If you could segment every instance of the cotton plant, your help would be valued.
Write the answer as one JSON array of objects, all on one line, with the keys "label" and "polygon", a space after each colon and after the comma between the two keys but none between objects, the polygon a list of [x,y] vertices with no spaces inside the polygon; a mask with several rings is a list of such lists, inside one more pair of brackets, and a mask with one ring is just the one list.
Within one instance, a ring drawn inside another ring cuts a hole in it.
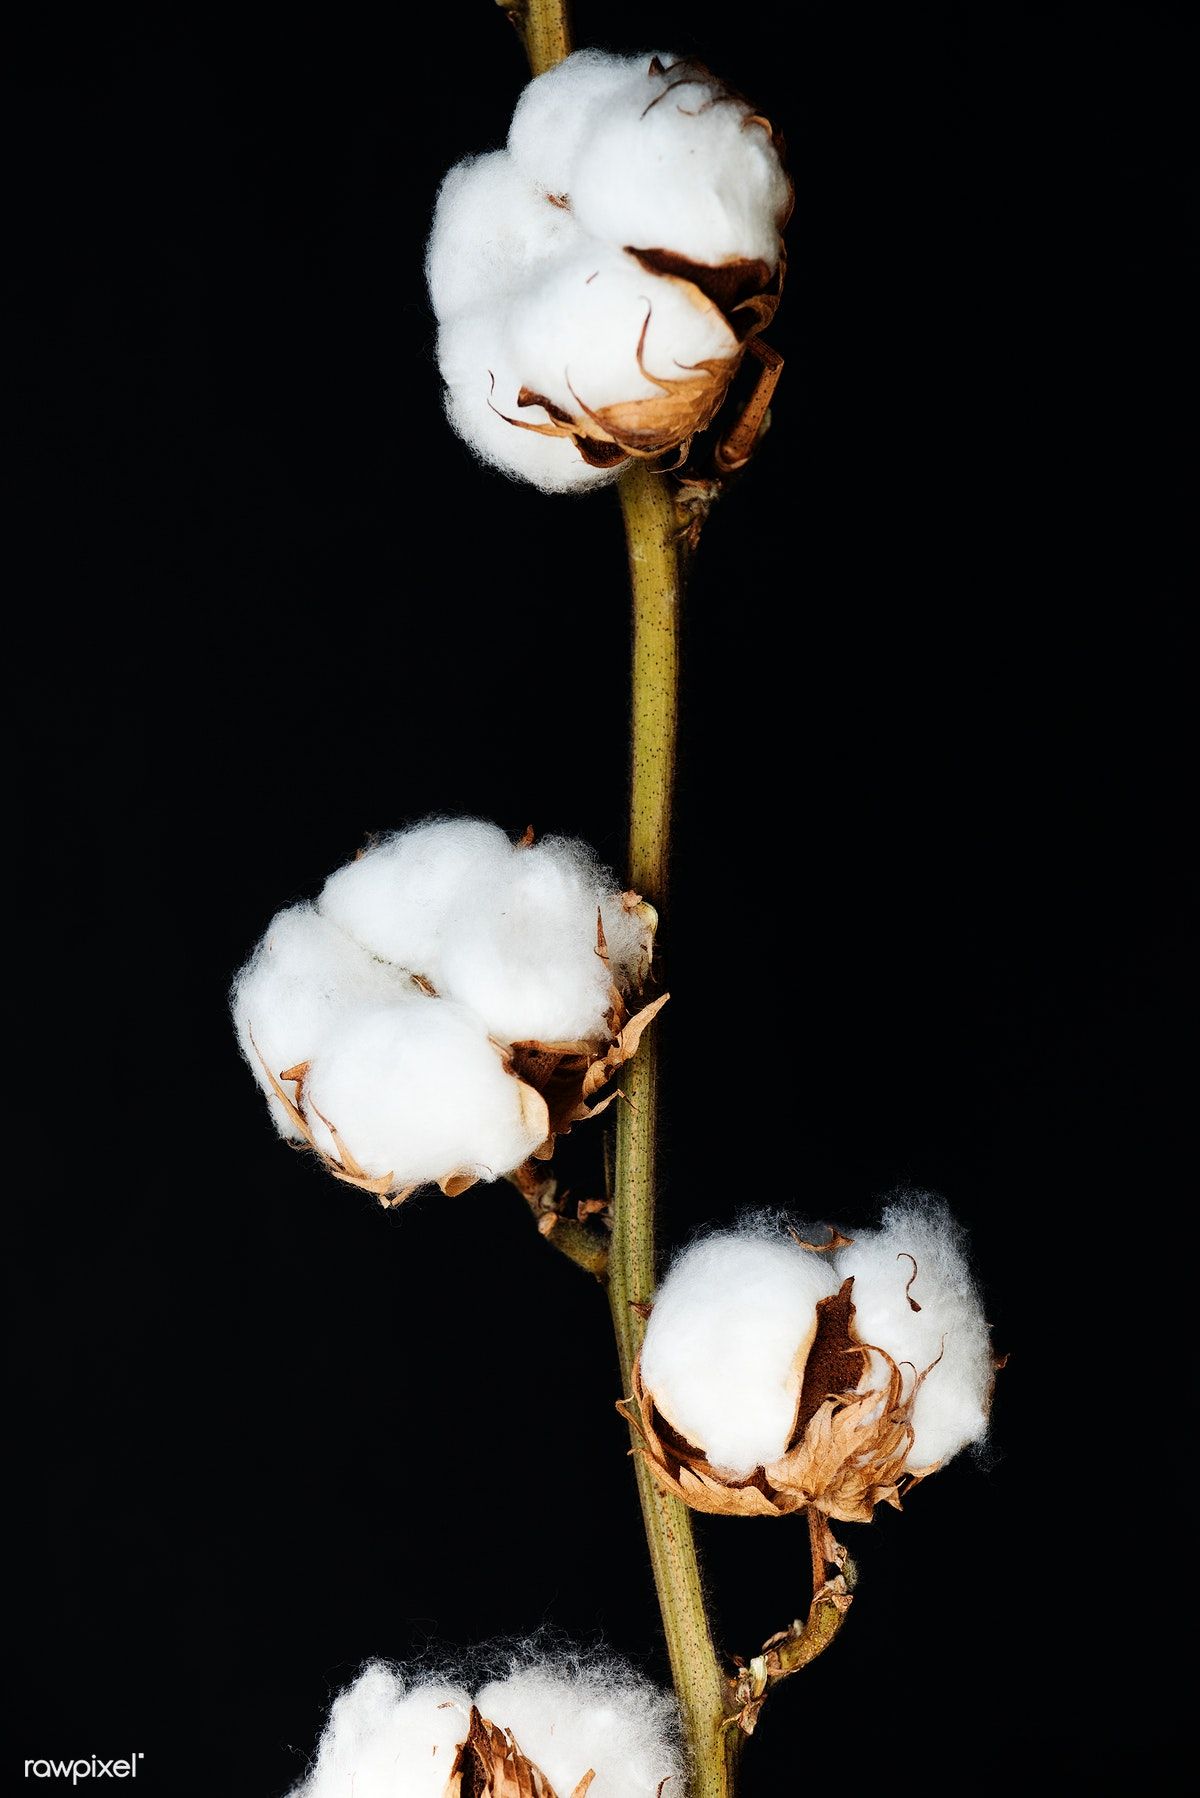
[{"label": "cotton plant", "polygon": [[[476,147],[447,173],[436,198],[425,260],[447,419],[480,461],[472,479],[522,479],[555,496],[616,487],[629,549],[633,614],[629,856],[621,881],[578,839],[513,837],[487,819],[417,819],[345,861],[315,893],[277,913],[232,986],[237,1037],[279,1135],[310,1151],[333,1176],[393,1206],[429,1184],[452,1196],[505,1177],[524,1193],[548,1242],[607,1286],[638,1488],[676,1692],[671,1698],[617,1663],[533,1656],[496,1679],[406,1673],[374,1663],[335,1702],[311,1767],[291,1798],[728,1798],[736,1793],[741,1750],[774,1686],[831,1647],[852,1605],[853,1564],[832,1526],[865,1525],[987,1435],[997,1361],[965,1234],[936,1195],[898,1192],[873,1225],[801,1225],[777,1210],[694,1238],[655,1281],[657,1015],[665,1002],[655,933],[667,896],[678,696],[678,630],[684,568],[711,508],[761,449],[782,361],[764,340],[782,296],[792,185],[772,123],[698,60],[651,47],[630,56],[571,48],[563,0],[501,0],[524,42],[534,77],[517,98],[504,144]],[[690,1519],[693,1511],[806,1523],[812,1600],[749,1658],[717,1653]],[[607,1110],[616,1143],[602,1192],[566,1211],[550,1167],[557,1137]]]}]

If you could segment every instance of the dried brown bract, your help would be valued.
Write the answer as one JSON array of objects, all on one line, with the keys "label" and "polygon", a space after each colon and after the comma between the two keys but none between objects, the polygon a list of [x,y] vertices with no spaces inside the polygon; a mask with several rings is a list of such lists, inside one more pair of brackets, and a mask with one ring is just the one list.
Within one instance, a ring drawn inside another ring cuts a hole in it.
[{"label": "dried brown bract", "polygon": [[[560,1798],[544,1774],[522,1753],[511,1731],[501,1729],[482,1717],[476,1706],[471,1707],[469,1733],[457,1752],[443,1798]],[[565,1798],[584,1798],[595,1778],[594,1770],[587,1770]]]},{"label": "dried brown bract", "polygon": [[[597,1097],[635,1052],[643,1032],[667,1001],[666,993],[630,1012],[628,997],[614,981],[609,986],[609,1006],[604,1019],[605,1035],[598,1040],[552,1043],[530,1040],[513,1043],[506,1052],[511,1070],[545,1099],[549,1118],[548,1138],[535,1153],[536,1160],[548,1159],[553,1150],[553,1138],[568,1133],[573,1124],[598,1115],[619,1096],[619,1088]],[[626,909],[640,918],[644,928],[644,947],[635,990],[639,991],[649,969],[656,915],[634,892],[623,895]],[[598,915],[596,953],[607,965],[608,953],[602,923]]]}]

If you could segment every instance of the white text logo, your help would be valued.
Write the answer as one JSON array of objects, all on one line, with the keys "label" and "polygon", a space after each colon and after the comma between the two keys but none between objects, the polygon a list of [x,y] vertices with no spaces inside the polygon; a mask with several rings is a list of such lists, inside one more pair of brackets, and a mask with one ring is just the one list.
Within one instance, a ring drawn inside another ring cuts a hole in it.
[{"label": "white text logo", "polygon": [[111,1777],[116,1778],[137,1777],[138,1762],[146,1756],[139,1752],[126,1759],[102,1760],[95,1756],[85,1759],[63,1760],[39,1759],[25,1759],[24,1766],[26,1778],[51,1779],[71,1779],[73,1785],[83,1778]]}]

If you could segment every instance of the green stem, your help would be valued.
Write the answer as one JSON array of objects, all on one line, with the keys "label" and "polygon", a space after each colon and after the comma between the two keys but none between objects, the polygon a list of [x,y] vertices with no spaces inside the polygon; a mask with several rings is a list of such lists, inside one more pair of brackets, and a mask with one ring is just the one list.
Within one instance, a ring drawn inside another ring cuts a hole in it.
[{"label": "green stem", "polygon": [[573,48],[568,0],[496,0],[497,4],[506,12],[518,31],[533,75],[537,76],[555,66],[569,54]]},{"label": "green stem", "polygon": [[[634,460],[621,475],[619,489],[627,539],[633,600],[633,645],[629,881],[659,909],[666,900],[678,706],[678,630],[682,586],[676,514],[666,478]],[[741,1731],[729,1726],[729,1690],[716,1656],[703,1595],[690,1514],[680,1502],[658,1491],[641,1456],[634,1456],[638,1490],[689,1759],[691,1798],[733,1798]],[[609,1291],[624,1392],[628,1393],[645,1322],[633,1307],[653,1293],[657,1061],[657,1030],[651,1029],[622,1077],[625,1098],[618,1111],[613,1234],[609,1252]],[[534,76],[556,66],[572,49],[567,0],[497,0],[517,26]]]},{"label": "green stem", "polygon": [[[627,539],[633,600],[632,717],[629,878],[635,888],[660,909],[666,897],[677,724],[681,578],[677,545],[678,527],[667,479],[634,461],[621,476],[619,488]],[[689,1510],[657,1488],[641,1455],[634,1462],[651,1560],[690,1759],[692,1798],[732,1798],[740,1731],[725,1727],[729,1690],[718,1663],[707,1616]],[[632,1369],[646,1326],[635,1306],[653,1295],[657,1063],[658,1027],[648,1030],[621,1080],[626,1100],[619,1102],[613,1231],[609,1261],[609,1290],[624,1392],[630,1393]]]}]

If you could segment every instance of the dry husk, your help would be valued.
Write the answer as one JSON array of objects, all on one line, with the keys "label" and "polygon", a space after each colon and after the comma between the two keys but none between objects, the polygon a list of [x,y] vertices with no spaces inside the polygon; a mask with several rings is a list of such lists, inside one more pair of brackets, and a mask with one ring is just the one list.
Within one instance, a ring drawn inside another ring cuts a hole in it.
[{"label": "dry husk", "polygon": [[[468,1736],[459,1748],[445,1789],[444,1798],[557,1798],[554,1788],[537,1767],[523,1755],[511,1731],[501,1729],[482,1717],[476,1706],[472,1706]],[[566,1798],[584,1798],[595,1778],[594,1770],[587,1770]]]}]

